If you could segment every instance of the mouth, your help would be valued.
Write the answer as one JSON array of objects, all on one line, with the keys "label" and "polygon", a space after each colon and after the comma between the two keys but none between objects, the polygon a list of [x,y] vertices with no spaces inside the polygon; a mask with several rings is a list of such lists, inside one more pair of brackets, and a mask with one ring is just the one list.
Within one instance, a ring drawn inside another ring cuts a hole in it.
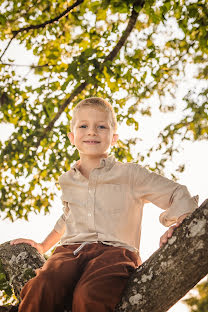
[{"label": "mouth", "polygon": [[88,141],[83,141],[84,143],[91,144],[99,144],[100,142],[101,141],[90,140]]}]

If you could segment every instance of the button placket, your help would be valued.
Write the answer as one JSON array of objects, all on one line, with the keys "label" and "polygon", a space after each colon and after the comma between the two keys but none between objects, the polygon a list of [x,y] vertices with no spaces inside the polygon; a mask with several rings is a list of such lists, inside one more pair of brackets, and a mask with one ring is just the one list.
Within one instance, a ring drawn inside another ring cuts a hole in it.
[{"label": "button placket", "polygon": [[94,213],[95,197],[95,185],[96,187],[95,178],[95,172],[91,172],[89,179],[88,186],[88,195],[87,208],[88,212],[87,213],[89,228],[90,229],[94,231],[95,231]]}]

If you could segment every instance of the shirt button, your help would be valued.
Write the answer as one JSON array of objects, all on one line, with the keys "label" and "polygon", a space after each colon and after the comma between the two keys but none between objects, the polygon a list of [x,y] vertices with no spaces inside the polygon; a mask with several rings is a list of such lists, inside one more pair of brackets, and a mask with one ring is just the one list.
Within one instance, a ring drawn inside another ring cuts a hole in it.
[{"label": "shirt button", "polygon": [[91,213],[88,213],[88,216],[91,217]]}]

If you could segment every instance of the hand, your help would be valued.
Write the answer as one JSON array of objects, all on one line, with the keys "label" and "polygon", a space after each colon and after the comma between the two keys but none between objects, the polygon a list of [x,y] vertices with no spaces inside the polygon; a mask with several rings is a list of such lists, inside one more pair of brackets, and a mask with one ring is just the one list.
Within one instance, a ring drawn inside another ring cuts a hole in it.
[{"label": "hand", "polygon": [[189,213],[187,214],[185,214],[179,217],[176,224],[172,226],[161,236],[160,241],[160,247],[164,246],[163,245],[167,243],[168,239],[171,238],[175,229],[175,228],[179,227],[179,226],[185,218],[189,215],[190,215]]},{"label": "hand", "polygon": [[165,244],[166,244],[169,238],[171,238],[176,227],[177,228],[180,224],[181,223],[176,223],[176,224],[170,227],[160,238],[160,247],[161,247]]},{"label": "hand", "polygon": [[28,244],[37,249],[39,253],[43,254],[44,252],[42,244],[36,242],[30,239],[26,239],[21,238],[13,240],[9,243],[12,245],[21,244],[19,243],[24,243]]}]

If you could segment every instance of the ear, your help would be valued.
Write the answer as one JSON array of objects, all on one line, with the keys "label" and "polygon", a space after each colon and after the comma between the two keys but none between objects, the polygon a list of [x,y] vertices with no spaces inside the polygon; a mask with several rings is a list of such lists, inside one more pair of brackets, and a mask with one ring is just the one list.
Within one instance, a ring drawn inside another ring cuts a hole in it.
[{"label": "ear", "polygon": [[111,146],[114,146],[118,140],[119,137],[118,134],[113,134],[112,143],[111,141]]},{"label": "ear", "polygon": [[74,145],[74,136],[73,132],[71,132],[67,134],[68,137],[72,145]]}]

